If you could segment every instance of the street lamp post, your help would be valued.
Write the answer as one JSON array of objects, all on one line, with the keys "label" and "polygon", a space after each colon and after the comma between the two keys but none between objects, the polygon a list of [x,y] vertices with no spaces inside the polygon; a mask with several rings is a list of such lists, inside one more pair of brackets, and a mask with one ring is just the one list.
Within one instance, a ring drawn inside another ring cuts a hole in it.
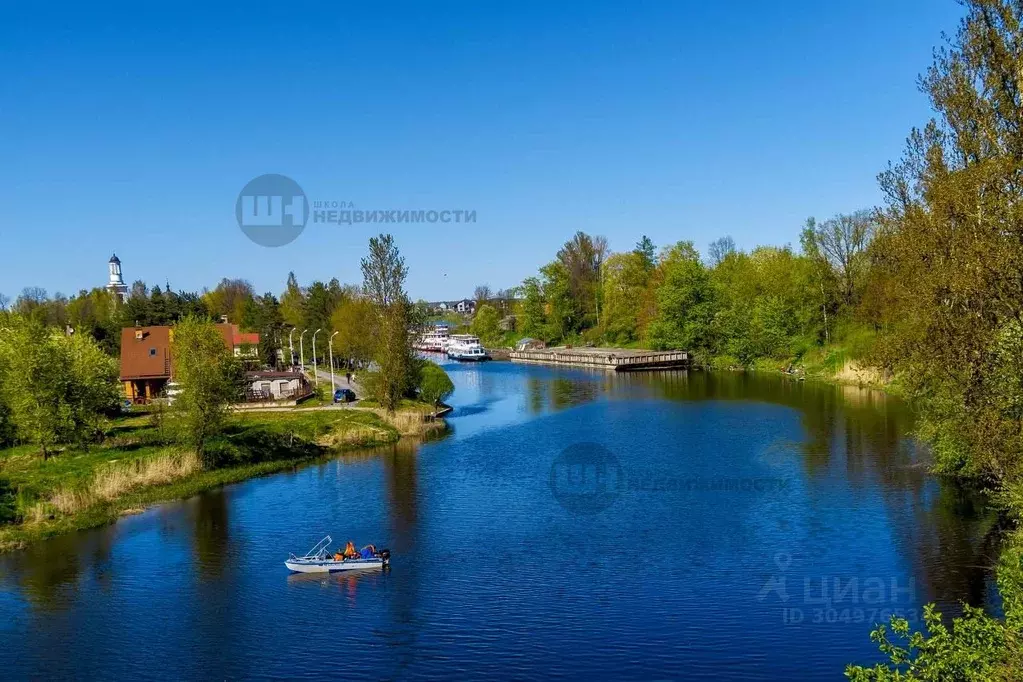
[{"label": "street lamp post", "polygon": [[306,329],[301,332],[300,337],[300,369],[304,374],[304,334],[308,332],[308,329]]},{"label": "street lamp post", "polygon": [[289,361],[289,367],[293,368],[294,364],[293,334],[295,330],[294,326],[289,333],[289,348],[290,352]]},{"label": "street lamp post", "polygon": [[331,334],[328,341],[329,353],[330,368],[331,382],[331,395],[333,401],[333,396],[335,389],[334,369],[332,351],[332,346],[333,338],[339,333],[336,331]]},{"label": "street lamp post", "polygon": [[322,331],[322,329],[317,329],[313,334],[312,340],[313,348],[313,365],[314,385],[318,385],[316,349],[315,347],[316,335]]}]

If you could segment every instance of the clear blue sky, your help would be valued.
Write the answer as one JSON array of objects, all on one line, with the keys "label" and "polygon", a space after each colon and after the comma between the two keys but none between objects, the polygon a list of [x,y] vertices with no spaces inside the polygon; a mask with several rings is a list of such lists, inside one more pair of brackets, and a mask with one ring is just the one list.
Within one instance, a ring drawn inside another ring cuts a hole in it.
[{"label": "clear blue sky", "polygon": [[203,4],[5,3],[0,36],[0,291],[13,298],[25,285],[68,294],[106,282],[106,260],[116,250],[127,278],[196,291],[226,276],[248,278],[259,291],[280,291],[290,269],[305,283],[317,279],[359,282],[359,260],[374,226],[309,226],[296,242],[273,250],[247,241],[235,223],[234,202],[241,187],[257,174],[281,173],[296,179],[310,198],[352,201],[357,208],[475,208],[478,223],[461,228],[398,224],[391,229],[410,267],[409,288],[413,298],[452,299],[470,294],[475,283],[511,287],[552,258],[559,245],[578,229],[607,236],[614,250],[628,249],[645,233],[659,245],[691,238],[702,251],[713,238],[731,234],[739,247],[797,242],[802,221],[879,203],[876,173],[900,156],[907,133],[931,115],[915,79],[930,64],[932,48],[955,27],[962,10],[953,0],[870,0],[855,3],[785,2],[464,2],[271,3]]}]

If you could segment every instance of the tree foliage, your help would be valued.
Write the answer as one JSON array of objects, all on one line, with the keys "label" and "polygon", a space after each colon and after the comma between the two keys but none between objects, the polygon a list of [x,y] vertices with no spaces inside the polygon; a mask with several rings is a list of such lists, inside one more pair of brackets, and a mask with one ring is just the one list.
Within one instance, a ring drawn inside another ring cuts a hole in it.
[{"label": "tree foliage", "polygon": [[840,214],[819,224],[814,218],[808,219],[801,237],[803,248],[809,258],[824,260],[840,282],[841,297],[846,305],[853,305],[857,300],[868,271],[868,261],[867,248],[871,241],[875,228],[875,214],[871,211],[862,210],[851,214]]},{"label": "tree foliage", "polygon": [[363,290],[378,306],[385,308],[405,296],[404,285],[408,270],[403,258],[394,244],[393,235],[382,234],[369,240],[369,255],[361,260],[361,266],[363,277]]},{"label": "tree foliage", "polygon": [[709,275],[692,243],[683,240],[665,251],[658,266],[660,283],[656,290],[658,316],[651,326],[649,336],[652,346],[661,349],[693,349],[705,346],[713,313],[713,293]]},{"label": "tree foliage", "polygon": [[180,386],[181,392],[174,400],[173,407],[180,421],[183,440],[193,448],[205,467],[211,468],[217,464],[212,458],[209,446],[212,439],[221,432],[231,403],[239,399],[241,394],[241,366],[224,343],[222,335],[211,321],[194,317],[186,317],[174,327],[172,337],[173,378]]},{"label": "tree foliage", "polygon": [[407,269],[391,235],[382,235],[370,239],[368,256],[362,260],[363,284],[364,291],[379,311],[379,341],[376,345],[374,358],[378,367],[377,375],[372,383],[376,399],[389,411],[394,411],[402,398],[413,396],[418,383],[419,364],[412,342],[421,331],[423,320],[418,309],[410,300],[404,289]]},{"label": "tree foliage", "polygon": [[419,396],[421,400],[436,404],[448,398],[454,390],[454,386],[446,372],[438,365],[430,361],[423,361],[419,373]]},{"label": "tree foliage", "polygon": [[491,305],[484,303],[478,307],[470,327],[472,333],[479,337],[486,344],[493,344],[501,337],[500,322],[501,317],[499,312]]},{"label": "tree foliage", "polygon": [[59,444],[84,445],[100,437],[102,419],[106,413],[116,408],[118,398],[116,365],[88,335],[69,335],[43,326],[37,321],[14,316],[0,336],[0,412],[5,413],[0,418],[13,427],[20,440],[38,445],[44,458],[48,458]]},{"label": "tree foliage", "polygon": [[339,333],[335,340],[336,356],[353,360],[362,363],[370,362],[376,351],[380,325],[380,313],[371,300],[363,296],[346,298],[333,313],[331,319],[331,329]]}]

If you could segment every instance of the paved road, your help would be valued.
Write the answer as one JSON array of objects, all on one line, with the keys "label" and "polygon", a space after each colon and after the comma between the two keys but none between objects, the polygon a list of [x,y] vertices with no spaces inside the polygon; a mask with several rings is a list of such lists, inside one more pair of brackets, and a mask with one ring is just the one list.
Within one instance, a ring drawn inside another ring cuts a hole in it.
[{"label": "paved road", "polygon": [[[353,377],[350,383],[346,381],[344,372],[338,373],[336,370],[334,380],[336,388],[349,388],[354,391],[357,397],[361,399],[367,397],[364,389]],[[330,371],[317,368],[316,373],[321,383],[329,386],[330,380]]]}]

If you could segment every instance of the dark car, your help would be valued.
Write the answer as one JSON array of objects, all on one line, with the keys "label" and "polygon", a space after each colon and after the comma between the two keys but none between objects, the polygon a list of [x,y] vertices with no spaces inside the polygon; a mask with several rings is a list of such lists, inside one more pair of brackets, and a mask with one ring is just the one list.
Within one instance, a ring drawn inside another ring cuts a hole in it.
[{"label": "dark car", "polygon": [[357,398],[355,393],[351,389],[341,388],[334,391],[334,402],[337,403],[339,402],[346,403],[354,402]]}]

